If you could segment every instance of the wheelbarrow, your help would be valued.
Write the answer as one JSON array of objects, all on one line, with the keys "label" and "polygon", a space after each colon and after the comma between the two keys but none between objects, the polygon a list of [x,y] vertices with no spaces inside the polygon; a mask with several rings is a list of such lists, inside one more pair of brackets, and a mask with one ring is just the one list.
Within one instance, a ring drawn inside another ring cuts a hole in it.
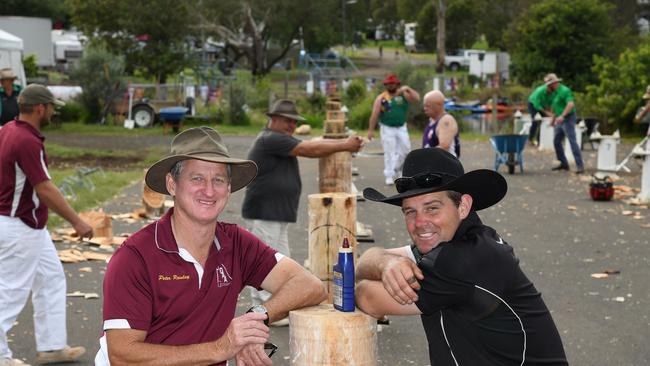
[{"label": "wheelbarrow", "polygon": [[523,151],[528,139],[528,135],[509,134],[511,135],[496,135],[491,137],[490,141],[496,153],[494,166],[494,170],[498,171],[500,165],[504,164],[508,166],[508,174],[515,174],[515,168],[518,164],[522,173],[523,173]]},{"label": "wheelbarrow", "polygon": [[160,119],[163,121],[163,134],[167,128],[171,127],[174,133],[178,133],[182,125],[182,121],[186,114],[189,108],[179,106],[177,107],[169,107],[161,108],[159,112]]}]

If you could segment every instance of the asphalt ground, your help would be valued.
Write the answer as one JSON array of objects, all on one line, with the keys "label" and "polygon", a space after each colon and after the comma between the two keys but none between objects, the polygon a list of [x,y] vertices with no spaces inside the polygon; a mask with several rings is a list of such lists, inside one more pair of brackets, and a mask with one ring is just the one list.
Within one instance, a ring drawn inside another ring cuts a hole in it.
[{"label": "asphalt ground", "polygon": [[[514,248],[523,269],[539,290],[552,313],[562,338],[570,365],[650,365],[650,351],[647,346],[650,333],[649,229],[641,226],[650,222],[648,209],[630,206],[620,200],[593,202],[588,195],[589,174],[595,171],[596,153],[587,149],[583,152],[588,174],[580,177],[568,172],[550,172],[555,157],[551,151],[539,151],[526,147],[524,173],[509,175],[501,169],[509,184],[508,194],[502,202],[479,213],[485,223],[495,228]],[[100,261],[64,265],[68,280],[68,291],[97,292],[100,299],[68,298],[68,342],[74,345],[84,345],[88,351],[79,364],[91,365],[98,347],[98,339],[101,335],[102,279],[106,264]],[[429,365],[425,335],[418,317],[392,317],[390,326],[383,326],[378,334],[378,365]],[[394,247],[410,243],[399,208],[361,200],[357,205],[358,220],[372,228],[374,243],[358,243],[361,251],[373,246]],[[298,222],[290,227],[289,237],[293,258],[301,264],[306,259],[308,247],[307,195],[318,191],[318,160],[301,158],[300,163],[303,185]],[[381,147],[378,141],[373,141],[352,162],[360,174],[354,178],[358,189],[371,186],[392,194],[395,188],[383,185]],[[28,304],[9,333],[14,356],[31,363],[36,362],[31,305]],[[467,170],[493,167],[494,154],[488,142],[464,142],[461,160]],[[103,208],[110,213],[129,212],[140,205],[141,182],[126,189]],[[272,328],[270,339],[280,347],[273,359],[276,365],[289,365],[289,328]],[[241,224],[240,209],[244,192],[236,192],[219,219]],[[225,137],[233,156],[244,157],[254,137]],[[103,138],[92,146],[108,145],[114,148],[144,145],[128,138]],[[633,173],[622,175],[619,184],[640,188],[640,169],[632,163]],[[147,222],[129,224],[114,219],[114,233],[133,232]],[[617,270],[621,273],[602,279],[591,278],[591,274],[610,269]],[[243,291],[238,309],[240,313],[249,307],[248,291]],[[169,144],[169,137],[147,139],[147,144]],[[72,143],[76,138],[52,136],[49,140],[61,143]],[[637,219],[621,214],[627,210],[638,211],[643,218]],[[632,147],[626,145],[619,148],[619,161]],[[92,267],[92,272],[79,272],[80,267]]]}]

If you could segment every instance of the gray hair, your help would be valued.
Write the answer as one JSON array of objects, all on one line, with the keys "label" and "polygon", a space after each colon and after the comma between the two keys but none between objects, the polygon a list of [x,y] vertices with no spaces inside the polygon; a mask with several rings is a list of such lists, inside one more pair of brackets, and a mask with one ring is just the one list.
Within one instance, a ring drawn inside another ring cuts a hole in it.
[{"label": "gray hair", "polygon": [[[178,182],[179,179],[182,171],[185,160],[180,160],[173,165],[170,171],[170,173],[175,182]],[[231,174],[231,166],[230,164],[226,164],[227,170],[227,177],[230,182]]]}]

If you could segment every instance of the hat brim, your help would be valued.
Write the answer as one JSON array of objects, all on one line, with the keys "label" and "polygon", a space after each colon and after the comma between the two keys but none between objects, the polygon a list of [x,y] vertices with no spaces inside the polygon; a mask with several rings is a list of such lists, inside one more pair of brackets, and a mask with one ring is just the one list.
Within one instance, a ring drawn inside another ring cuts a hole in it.
[{"label": "hat brim", "polygon": [[476,211],[487,208],[499,202],[505,195],[507,191],[507,183],[504,177],[494,171],[485,169],[479,169],[467,173],[441,186],[426,188],[422,188],[414,189],[388,197],[372,188],[365,188],[362,195],[367,199],[378,202],[386,203],[401,207],[403,199],[424,194],[445,191],[454,191],[472,196],[473,202],[472,209]]},{"label": "hat brim", "polygon": [[650,95],[649,93],[645,93],[642,97],[644,99],[650,99]]},{"label": "hat brim", "polygon": [[183,160],[194,159],[210,162],[229,164],[231,167],[231,179],[230,183],[231,187],[231,192],[235,192],[247,186],[257,175],[257,166],[254,161],[226,157],[215,154],[204,153],[198,154],[189,154],[175,155],[164,158],[153,164],[148,170],[145,176],[145,181],[149,188],[159,193],[169,195],[166,185],[166,176],[171,170],[175,163]]},{"label": "hat brim", "polygon": [[563,80],[564,79],[559,78],[551,81],[546,82],[545,85],[548,86],[552,84],[557,83]]},{"label": "hat brim", "polygon": [[275,115],[275,116],[279,116],[302,122],[306,121],[307,120],[303,117],[297,114],[276,113],[266,113],[267,116],[271,117]]}]

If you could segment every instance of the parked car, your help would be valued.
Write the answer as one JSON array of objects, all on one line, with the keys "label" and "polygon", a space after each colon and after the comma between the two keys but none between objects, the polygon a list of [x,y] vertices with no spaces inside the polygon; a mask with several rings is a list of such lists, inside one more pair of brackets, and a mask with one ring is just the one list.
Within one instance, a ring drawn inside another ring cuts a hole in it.
[{"label": "parked car", "polygon": [[456,71],[462,68],[469,68],[470,64],[470,55],[473,53],[481,53],[485,52],[481,50],[469,49],[459,49],[454,53],[445,55],[445,67],[453,71]]}]

